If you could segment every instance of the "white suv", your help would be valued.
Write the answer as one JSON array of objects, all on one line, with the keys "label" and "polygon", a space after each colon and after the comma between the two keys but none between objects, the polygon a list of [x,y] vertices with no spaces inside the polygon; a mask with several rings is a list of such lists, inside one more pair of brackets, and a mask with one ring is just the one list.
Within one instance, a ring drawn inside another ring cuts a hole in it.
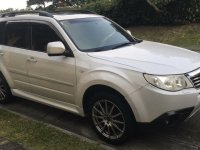
[{"label": "white suv", "polygon": [[1,14],[0,23],[0,103],[6,103],[9,99],[11,95],[13,95],[45,104],[83,116],[89,116],[96,132],[105,140],[112,143],[116,143],[124,141],[129,135],[133,134],[136,127],[136,123],[148,123],[162,121],[167,123],[189,117],[196,113],[199,108],[200,100],[200,54],[191,51],[173,46],[152,42],[139,40],[135,38],[128,32],[118,25],[105,17],[85,11],[71,11],[64,13],[51,14],[46,12],[35,11],[37,12],[17,12]]}]

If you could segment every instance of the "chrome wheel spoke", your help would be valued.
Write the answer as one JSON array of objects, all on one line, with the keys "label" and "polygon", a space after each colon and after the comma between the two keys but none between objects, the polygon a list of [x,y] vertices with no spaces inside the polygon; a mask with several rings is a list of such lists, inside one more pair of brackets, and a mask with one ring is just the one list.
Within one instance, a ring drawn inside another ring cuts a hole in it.
[{"label": "chrome wheel spoke", "polygon": [[116,120],[112,120],[113,122],[119,124],[123,124],[124,126],[125,123],[121,121]]},{"label": "chrome wheel spoke", "polygon": [[3,101],[6,97],[7,92],[3,89],[1,87],[0,89],[0,100],[2,100]]},{"label": "chrome wheel spoke", "polygon": [[115,118],[123,114],[119,113],[117,113],[117,114],[110,116],[113,118]]},{"label": "chrome wheel spoke", "polygon": [[102,119],[103,121],[104,117],[103,116],[93,115],[93,117],[100,119]]},{"label": "chrome wheel spoke", "polygon": [[94,105],[92,109],[92,115],[94,124],[96,128],[101,134],[107,138],[112,139],[116,139],[120,137],[124,134],[125,130],[125,123],[124,119],[123,114],[116,104],[108,100],[103,100],[105,99],[98,101],[94,104]]},{"label": "chrome wheel spoke", "polygon": [[103,125],[102,129],[101,127],[101,133],[103,133],[106,128],[106,125]]},{"label": "chrome wheel spoke", "polygon": [[115,107],[113,104],[109,113],[109,115],[112,115],[113,111]]},{"label": "chrome wheel spoke", "polygon": [[105,111],[107,115],[108,113],[108,104],[106,100],[105,101]]},{"label": "chrome wheel spoke", "polygon": [[116,124],[113,123],[113,125],[118,131],[123,132],[123,130],[119,128]]},{"label": "chrome wheel spoke", "polygon": [[4,94],[0,94],[0,100],[4,100],[5,99],[5,95]]},{"label": "chrome wheel spoke", "polygon": [[108,136],[110,137],[111,136],[110,127],[109,126],[107,127],[108,131]]},{"label": "chrome wheel spoke", "polygon": [[118,137],[118,136],[114,128],[113,127],[112,125],[111,128],[111,129],[114,134],[114,136]]},{"label": "chrome wheel spoke", "polygon": [[101,115],[103,115],[103,113],[95,107],[94,106],[94,110],[100,114]]},{"label": "chrome wheel spoke", "polygon": [[102,124],[104,122],[102,121],[98,122],[97,121],[95,125],[99,125],[98,126]]},{"label": "chrome wheel spoke", "polygon": [[7,95],[7,91],[5,90],[5,86],[3,81],[4,80],[0,79],[0,101],[4,101],[6,99]]},{"label": "chrome wheel spoke", "polygon": [[0,87],[0,91],[4,92],[2,93],[7,93],[5,89],[1,88]]},{"label": "chrome wheel spoke", "polygon": [[100,107],[102,112],[105,114],[105,111],[100,102],[98,104]]}]

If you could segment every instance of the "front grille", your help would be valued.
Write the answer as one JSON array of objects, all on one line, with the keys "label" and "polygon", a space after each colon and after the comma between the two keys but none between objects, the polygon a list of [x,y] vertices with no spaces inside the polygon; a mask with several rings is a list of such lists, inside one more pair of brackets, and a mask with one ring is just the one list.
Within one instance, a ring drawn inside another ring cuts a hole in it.
[{"label": "front grille", "polygon": [[188,75],[193,84],[196,89],[199,89],[200,87],[200,69],[198,69],[192,72],[188,73]]}]

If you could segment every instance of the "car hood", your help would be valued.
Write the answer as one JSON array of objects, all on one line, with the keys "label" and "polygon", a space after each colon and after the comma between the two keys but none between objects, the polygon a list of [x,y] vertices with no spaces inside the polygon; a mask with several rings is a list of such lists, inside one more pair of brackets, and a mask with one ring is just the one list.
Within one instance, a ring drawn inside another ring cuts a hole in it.
[{"label": "car hood", "polygon": [[136,69],[140,71],[145,73],[162,75],[167,74],[180,74],[189,72],[194,70],[200,67],[200,54],[189,50],[169,45],[153,42],[148,41],[144,41],[135,45],[127,46],[125,47],[107,51],[97,52],[88,53],[89,56],[99,59],[101,59],[128,66]]}]

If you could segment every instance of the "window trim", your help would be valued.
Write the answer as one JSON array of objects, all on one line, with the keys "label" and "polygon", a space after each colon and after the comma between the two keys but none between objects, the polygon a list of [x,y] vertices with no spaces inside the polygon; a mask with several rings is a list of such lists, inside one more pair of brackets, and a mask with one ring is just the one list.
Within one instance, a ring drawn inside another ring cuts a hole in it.
[{"label": "window trim", "polygon": [[4,30],[4,34],[3,45],[8,46],[7,44],[6,43],[6,37],[8,30],[7,29],[9,24],[20,23],[24,23],[28,24],[28,34],[27,32],[28,36],[28,43],[27,41],[28,47],[26,48],[22,48],[13,46],[9,46],[10,47],[22,49],[30,50],[30,26],[29,22],[25,21],[8,21],[5,23]]},{"label": "window trim", "polygon": [[[52,23],[48,21],[34,20],[13,20],[9,21],[5,21],[4,31],[3,44],[1,44],[6,46],[5,41],[5,37],[7,30],[7,24],[12,23],[28,23],[29,25],[29,34],[28,32],[29,36],[28,34],[29,38],[29,49],[26,50],[30,50],[35,51],[32,48],[32,35],[31,37],[32,32],[31,34],[32,28],[32,23],[44,24],[47,25],[56,33],[63,43],[66,49],[67,49],[66,54],[63,55],[66,55],[68,57],[74,57],[73,51],[72,50],[68,44],[65,40],[64,38],[58,30]],[[60,26],[59,22],[57,20],[58,25]],[[69,53],[67,53],[68,50]]]},{"label": "window trim", "polygon": [[0,45],[4,45],[5,38],[5,34],[6,24],[8,22],[4,21],[2,22],[0,22],[0,25],[1,23],[3,27],[2,32],[2,37],[0,43]]},{"label": "window trim", "polygon": [[[46,21],[32,20],[30,22],[30,33],[31,31],[30,36],[31,46],[31,50],[36,51],[32,49],[32,24],[36,23],[37,24],[43,24],[49,26],[57,35],[61,40],[61,43],[62,41],[65,47],[65,49],[67,49],[68,50],[70,54],[67,54],[67,57],[74,57],[74,55],[71,49],[67,43],[64,39],[63,37],[56,27],[51,23]],[[44,53],[46,53],[45,51]]]}]

